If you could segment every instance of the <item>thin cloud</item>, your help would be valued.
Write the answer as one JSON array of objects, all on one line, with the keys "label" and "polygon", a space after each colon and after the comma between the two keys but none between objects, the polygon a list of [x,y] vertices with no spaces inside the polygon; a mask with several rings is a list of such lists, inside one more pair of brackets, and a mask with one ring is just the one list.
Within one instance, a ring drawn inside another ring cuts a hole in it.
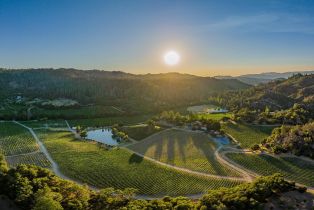
[{"label": "thin cloud", "polygon": [[199,27],[199,31],[208,31],[212,32],[227,31],[256,32],[261,32],[284,33],[297,33],[314,34],[314,19],[311,17],[307,17],[303,16],[303,17],[286,14],[280,14],[282,15],[274,14],[260,14],[262,15],[248,16],[235,16],[226,18],[220,21],[215,22],[210,24]]}]

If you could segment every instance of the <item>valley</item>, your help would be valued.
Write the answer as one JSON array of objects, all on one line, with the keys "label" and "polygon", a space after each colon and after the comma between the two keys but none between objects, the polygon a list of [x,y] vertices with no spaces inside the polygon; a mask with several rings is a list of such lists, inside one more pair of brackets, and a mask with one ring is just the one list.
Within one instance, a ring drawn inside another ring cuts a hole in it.
[{"label": "valley", "polygon": [[[191,199],[201,198],[210,190],[233,189],[252,182],[262,176],[270,176],[280,173],[284,179],[295,183],[299,187],[305,187],[310,190],[314,188],[314,160],[301,155],[311,156],[311,151],[306,147],[298,146],[300,156],[288,151],[289,147],[277,148],[282,140],[287,141],[297,135],[309,142],[312,137],[311,124],[303,124],[302,133],[292,133],[302,128],[298,124],[304,121],[311,121],[309,116],[302,113],[312,110],[308,100],[283,110],[263,104],[264,109],[254,109],[246,104],[241,105],[245,107],[246,113],[241,112],[245,108],[233,106],[239,101],[224,105],[224,98],[218,103],[214,102],[213,97],[219,98],[213,93],[206,103],[199,101],[190,105],[183,102],[178,106],[172,107],[171,100],[166,102],[168,108],[160,112],[155,109],[149,111],[138,107],[135,113],[132,109],[128,112],[123,104],[111,106],[102,104],[85,106],[81,103],[75,103],[71,100],[52,101],[49,107],[28,102],[35,100],[28,97],[22,97],[21,101],[4,100],[5,104],[10,104],[10,112],[2,116],[0,123],[0,149],[9,167],[13,170],[18,169],[22,164],[33,165],[47,169],[63,179],[68,180],[91,190],[97,190],[113,188],[117,190],[135,189],[135,198],[142,199],[159,199],[165,196],[184,196]],[[259,117],[275,116],[284,112],[289,116],[292,111],[294,118],[284,121],[291,123],[286,129],[278,117],[275,121],[260,121]],[[31,119],[15,119],[21,108],[26,110]],[[233,90],[229,90],[228,94],[235,94]],[[290,132],[288,139],[286,130]],[[257,104],[262,100],[257,99]]]}]

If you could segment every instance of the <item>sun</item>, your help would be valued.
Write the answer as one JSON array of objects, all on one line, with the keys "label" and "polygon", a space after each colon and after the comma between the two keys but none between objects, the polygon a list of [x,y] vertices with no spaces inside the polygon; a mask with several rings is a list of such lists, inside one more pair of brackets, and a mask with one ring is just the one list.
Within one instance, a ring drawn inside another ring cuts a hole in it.
[{"label": "sun", "polygon": [[171,51],[167,52],[164,56],[164,60],[165,64],[172,66],[177,65],[180,61],[180,55],[175,51]]}]

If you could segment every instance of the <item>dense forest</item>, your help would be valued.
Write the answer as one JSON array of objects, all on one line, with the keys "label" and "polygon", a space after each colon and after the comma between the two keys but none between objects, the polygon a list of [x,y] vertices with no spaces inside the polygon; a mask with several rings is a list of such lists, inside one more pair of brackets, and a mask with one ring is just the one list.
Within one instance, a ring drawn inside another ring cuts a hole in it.
[{"label": "dense forest", "polygon": [[183,197],[172,198],[168,197],[148,201],[134,198],[137,189],[116,190],[112,188],[103,189],[99,191],[94,191],[87,188],[87,186],[81,186],[75,183],[61,179],[48,170],[36,166],[28,165],[20,165],[15,168],[8,168],[2,155],[0,157],[0,194],[4,194],[14,201],[21,209],[46,210],[78,210],[135,209],[179,209],[183,210],[194,209],[200,209],[204,210],[209,209],[213,210],[224,209],[235,209],[239,210],[254,209],[259,209],[266,203],[268,198],[278,196],[282,193],[297,190],[303,192],[307,189],[297,187],[292,183],[285,181],[281,175],[277,174],[267,177],[262,177],[257,179],[251,183],[242,184],[233,188],[223,188],[216,190],[210,190],[198,200],[193,200]]},{"label": "dense forest", "polygon": [[136,75],[115,71],[114,72],[94,70],[84,71],[72,69],[34,69],[8,70],[2,69],[0,72],[0,88],[2,97],[16,96],[19,95],[30,98],[45,98],[49,99],[66,98],[75,100],[82,104],[118,105],[123,104],[129,105],[130,109],[136,107],[146,105],[144,106],[156,107],[168,105],[175,106],[206,101],[209,96],[216,92],[220,92],[226,90],[234,90],[246,88],[250,86],[235,79],[225,80],[220,80],[209,77],[199,77],[191,75],[175,73]]}]

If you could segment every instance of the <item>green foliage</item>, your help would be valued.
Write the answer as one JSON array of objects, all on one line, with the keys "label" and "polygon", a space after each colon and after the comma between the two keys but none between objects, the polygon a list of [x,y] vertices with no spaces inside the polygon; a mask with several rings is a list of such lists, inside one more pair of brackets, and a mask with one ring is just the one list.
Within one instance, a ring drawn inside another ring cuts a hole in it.
[{"label": "green foliage", "polygon": [[245,148],[249,148],[255,145],[260,143],[271,134],[271,133],[274,128],[274,126],[261,126],[245,124],[240,123],[234,124],[229,122],[227,123],[223,123],[222,126],[223,131],[228,134],[232,136],[237,141],[240,143],[241,147]]},{"label": "green foliage", "polygon": [[38,151],[38,152],[27,154],[23,154],[15,156],[12,156],[6,157],[6,161],[7,161],[10,167],[15,167],[20,164],[30,164],[35,165],[46,168],[50,168],[51,167],[51,163],[50,162],[43,153]]},{"label": "green foliage", "polygon": [[82,106],[67,108],[58,108],[46,107],[44,108],[40,107],[36,107],[31,110],[32,115],[32,119],[40,119],[44,118],[53,119],[84,119],[93,118],[108,117],[112,117],[126,115],[124,112],[121,112],[110,106],[94,105],[91,105],[87,106]]},{"label": "green foliage", "polygon": [[3,189],[3,193],[9,196],[9,198],[13,200],[24,209],[29,209],[33,207],[36,209],[41,209],[45,208],[50,209],[62,209],[61,206],[65,209],[80,209],[82,210],[87,209],[90,197],[90,193],[88,189],[71,182],[63,180],[52,174],[49,170],[34,166],[28,165],[20,165],[15,168],[10,169],[4,178],[1,188]]},{"label": "green foliage", "polygon": [[163,130],[163,128],[159,126],[156,126],[154,122],[153,124],[145,124],[129,126],[123,126],[119,128],[121,130],[129,136],[134,139],[139,141],[153,134]]},{"label": "green foliage", "polygon": [[122,190],[117,190],[112,188],[108,188],[97,191],[90,190],[83,186],[80,186],[75,183],[61,179],[56,176],[49,171],[35,166],[20,165],[16,168],[11,169],[1,177],[6,181],[1,182],[2,193],[6,195],[21,207],[21,209],[46,210],[81,210],[85,209],[94,210],[143,209],[176,209],[181,210],[204,209],[253,209],[262,206],[266,199],[274,195],[296,189],[295,185],[284,180],[282,176],[278,174],[272,176],[259,178],[252,183],[247,184],[243,184],[233,188],[223,188],[216,190],[209,190],[198,202],[184,197],[178,197],[174,198],[167,196],[161,199],[145,200],[135,199],[134,197],[136,190],[129,188]]},{"label": "green foliage", "polygon": [[[83,71],[72,69],[25,69],[23,70],[4,70],[0,71],[0,90],[7,95],[13,95],[17,93],[23,96],[30,98],[56,99],[61,98],[73,99],[84,105],[90,104],[106,106],[117,106],[126,112],[131,114],[146,113],[155,113],[171,108],[207,100],[208,96],[218,91],[247,88],[249,86],[237,80],[220,80],[209,77],[199,77],[190,75],[174,73],[162,74],[134,75],[121,72],[117,72],[99,71],[95,70],[91,71]],[[38,109],[34,110],[38,116],[55,116],[60,114],[49,111],[45,114],[43,109]],[[62,115],[70,117],[71,113],[62,110]],[[79,115],[86,115],[83,113],[76,113]]]},{"label": "green foliage", "polygon": [[139,143],[131,145],[128,148],[139,153],[164,163],[205,173],[227,176],[241,176],[236,171],[218,162],[215,156],[215,151],[217,148],[216,142],[204,133],[192,132],[181,130],[172,129],[170,130],[166,130],[147,138]]},{"label": "green foliage", "polygon": [[225,107],[235,112],[235,119],[250,122],[255,121],[261,123],[268,123],[301,124],[309,121],[309,120],[314,118],[314,91],[313,87],[314,81],[314,75],[306,75],[302,76],[294,76],[285,80],[270,82],[266,84],[262,84],[244,90],[234,91],[229,91],[222,93],[218,93],[209,97],[209,102]]},{"label": "green foliage", "polygon": [[214,210],[227,209],[235,209],[239,210],[256,209],[261,208],[263,203],[266,202],[266,199],[272,196],[282,192],[290,191],[295,187],[293,183],[290,183],[284,180],[280,174],[275,174],[268,177],[262,177],[256,180],[252,183],[247,184],[243,184],[233,188],[227,189],[222,189],[210,191],[200,199],[199,208],[205,208]]},{"label": "green foliage", "polygon": [[121,131],[119,127],[113,127],[112,130],[112,137],[116,139],[120,142],[121,141],[128,141],[129,138],[127,134],[122,131]]},{"label": "green foliage", "polygon": [[85,139],[87,136],[87,132],[86,128],[85,128],[81,126],[77,125],[76,128],[76,133],[78,133],[81,138]]},{"label": "green foliage", "polygon": [[153,195],[180,195],[198,193],[203,192],[207,189],[216,189],[223,186],[228,187],[234,186],[242,182],[229,180],[199,176],[160,165],[136,155],[123,148],[119,148],[108,150],[103,149],[92,141],[75,140],[73,134],[69,132],[58,132],[41,130],[37,132],[52,157],[58,164],[62,172],[66,175],[74,179],[90,185],[102,188],[111,187],[119,189],[130,188],[134,188],[138,189],[140,194]]},{"label": "green foliage", "polygon": [[62,195],[60,193],[56,192],[52,192],[50,188],[47,186],[46,185],[43,189],[39,189],[34,195],[35,199],[35,204],[32,210],[62,210],[64,209],[61,204],[62,199]]},{"label": "green foliage", "polygon": [[300,155],[307,156],[314,159],[314,122],[313,122],[300,126],[301,125],[293,126],[282,126],[274,130],[270,136],[263,142],[263,146],[268,149],[275,153],[290,152],[296,155]]},{"label": "green foliage", "polygon": [[0,122],[0,153],[2,153],[5,155],[15,155],[25,153],[33,152],[37,150],[38,150],[38,145],[37,145],[35,140],[32,135],[28,132],[28,130],[23,127],[12,122]]},{"label": "green foliage", "polygon": [[296,157],[286,157],[278,158],[263,154],[258,155],[254,154],[227,153],[226,156],[235,162],[252,171],[258,174],[266,176],[271,175],[275,173],[281,173],[286,178],[293,181],[303,184],[307,186],[314,186],[314,164],[309,161],[303,160]]},{"label": "green foliage", "polygon": [[119,209],[128,205],[128,203],[132,200],[134,196],[136,191],[135,189],[127,188],[123,190],[116,190],[113,188],[107,188],[101,190],[97,193],[93,193],[89,202],[90,204],[90,209],[96,210],[109,209]]},{"label": "green foliage", "polygon": [[121,124],[125,125],[137,123],[145,121],[151,117],[151,115],[134,115],[136,116],[131,116],[113,117],[99,118],[87,119],[83,119],[69,120],[69,122],[71,126],[80,125],[86,127],[96,127],[111,126],[114,124]]},{"label": "green foliage", "polygon": [[[158,120],[165,121],[172,124],[179,125],[183,125],[188,123],[192,124],[197,122],[199,124],[194,128],[200,129],[200,127],[206,127],[208,131],[209,130],[212,130],[219,131],[221,127],[219,121],[215,120],[212,119],[211,115],[217,115],[215,114],[199,114],[181,115],[180,113],[172,111],[163,111],[160,115],[155,117]],[[220,117],[215,119],[221,119],[226,116],[228,115],[223,113],[223,117],[221,114],[216,114],[220,116]]]},{"label": "green foliage", "polygon": [[249,184],[243,184],[233,188],[224,188],[217,190],[211,190],[200,199],[197,204],[188,199],[183,197],[173,198],[169,197],[165,197],[161,200],[144,201],[142,200],[134,200],[134,193],[137,192],[133,189],[116,190],[112,188],[104,189],[98,192],[91,191],[74,183],[62,180],[54,175],[48,170],[33,166],[20,165],[16,168],[11,169],[7,172],[3,173],[1,177],[5,181],[1,183],[2,193],[6,194],[18,204],[26,209],[32,208],[36,210],[47,209],[89,209],[93,210],[104,209],[119,209],[123,208],[130,209],[141,209],[148,208],[157,209],[161,208],[174,209],[219,209],[223,208],[230,209],[251,209],[261,207],[263,202],[273,195],[292,190],[296,190],[294,184],[285,181],[282,176],[278,174],[268,177],[262,177]]}]

